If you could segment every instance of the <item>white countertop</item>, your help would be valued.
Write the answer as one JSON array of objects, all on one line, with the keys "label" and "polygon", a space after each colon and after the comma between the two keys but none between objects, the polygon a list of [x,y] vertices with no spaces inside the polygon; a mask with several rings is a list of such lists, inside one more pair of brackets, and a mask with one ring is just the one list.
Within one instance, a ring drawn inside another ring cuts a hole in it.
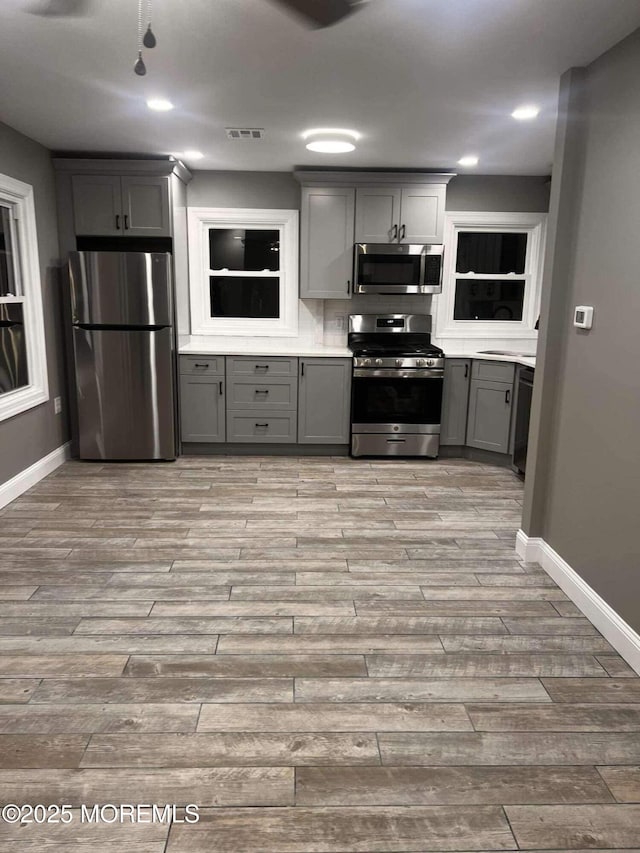
[{"label": "white countertop", "polygon": [[312,342],[301,342],[297,339],[280,339],[276,338],[264,339],[257,338],[250,341],[239,341],[231,337],[224,339],[218,337],[205,341],[190,339],[179,342],[178,354],[227,355],[309,357],[338,357],[351,358],[352,353],[346,346],[317,344]]},{"label": "white countertop", "polygon": [[[337,344],[332,345],[303,341],[297,338],[273,338],[199,337],[182,336],[179,341],[179,354],[218,355],[279,356],[290,357],[334,357],[351,358],[352,352],[346,346]],[[445,356],[449,358],[464,358],[510,362],[535,368],[536,360],[535,355],[518,354],[515,350],[512,354],[489,354],[481,351],[473,352],[464,352],[445,347]]]},{"label": "white countertop", "polygon": [[491,354],[480,352],[456,352],[455,350],[445,349],[445,356],[448,358],[462,358],[482,360],[491,360],[514,363],[535,368],[536,364],[536,355],[515,354]]}]

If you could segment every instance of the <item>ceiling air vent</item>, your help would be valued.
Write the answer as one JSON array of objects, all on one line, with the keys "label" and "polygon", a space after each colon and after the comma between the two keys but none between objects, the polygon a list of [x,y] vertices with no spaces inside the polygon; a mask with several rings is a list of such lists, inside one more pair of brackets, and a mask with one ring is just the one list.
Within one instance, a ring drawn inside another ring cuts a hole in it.
[{"label": "ceiling air vent", "polygon": [[245,141],[256,141],[264,139],[265,131],[263,128],[225,128],[227,139]]}]

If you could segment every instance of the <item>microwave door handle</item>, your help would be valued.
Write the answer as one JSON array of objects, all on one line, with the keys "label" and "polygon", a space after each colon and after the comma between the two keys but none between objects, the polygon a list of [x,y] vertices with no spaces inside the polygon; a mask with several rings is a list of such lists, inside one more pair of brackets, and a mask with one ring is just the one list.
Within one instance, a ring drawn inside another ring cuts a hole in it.
[{"label": "microwave door handle", "polygon": [[420,260],[419,285],[421,286],[426,285],[426,254],[424,251],[421,253]]}]

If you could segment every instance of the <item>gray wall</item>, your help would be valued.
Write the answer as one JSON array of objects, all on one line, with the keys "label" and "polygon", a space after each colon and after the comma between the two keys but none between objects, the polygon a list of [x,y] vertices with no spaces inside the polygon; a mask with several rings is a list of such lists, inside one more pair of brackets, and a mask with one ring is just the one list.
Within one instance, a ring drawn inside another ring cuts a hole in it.
[{"label": "gray wall", "polygon": [[[192,206],[300,209],[300,185],[289,172],[194,171],[192,181],[188,186],[188,205]],[[546,176],[482,176],[457,175],[448,185],[446,209],[458,211],[536,212],[547,212],[549,203],[550,180]]]},{"label": "gray wall", "polygon": [[296,209],[300,209],[300,186],[291,173],[281,172],[208,171],[207,171],[195,171],[187,189],[188,206],[193,207],[222,207]]},{"label": "gray wall", "polygon": [[[535,402],[531,437],[537,439],[538,449],[531,478],[527,472],[524,530],[531,536],[542,536],[636,631],[640,631],[640,566],[637,528],[640,499],[640,369],[640,341],[637,319],[640,315],[640,287],[638,283],[638,229],[640,225],[640,171],[638,163],[640,132],[640,29],[584,70],[564,75],[561,94],[567,115],[559,124],[558,148],[563,156],[554,173],[550,242],[554,254],[547,267],[547,294],[541,321],[544,331],[539,344],[543,370]],[[572,328],[572,309],[577,303],[595,306],[594,327],[589,333]]]},{"label": "gray wall", "polygon": [[[58,240],[53,168],[48,150],[4,124],[0,123],[0,173],[33,185],[42,283],[50,400],[8,420],[0,421],[0,485],[68,440],[67,413],[68,408],[65,392],[60,293],[58,270]],[[55,396],[63,396],[63,415],[55,415],[53,400]]]},{"label": "gray wall", "polygon": [[452,211],[469,211],[480,212],[485,211],[508,212],[547,212],[549,204],[550,180],[544,176],[503,176],[481,175],[458,175],[450,181],[447,188],[446,209]]}]

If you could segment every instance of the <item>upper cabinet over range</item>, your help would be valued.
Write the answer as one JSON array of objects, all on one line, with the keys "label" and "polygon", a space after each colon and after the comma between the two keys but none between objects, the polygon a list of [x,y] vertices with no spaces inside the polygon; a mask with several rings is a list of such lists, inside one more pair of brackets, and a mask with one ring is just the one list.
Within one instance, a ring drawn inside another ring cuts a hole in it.
[{"label": "upper cabinet over range", "polygon": [[301,298],[343,299],[351,297],[353,280],[353,247],[355,243],[441,243],[443,238],[446,186],[453,174],[445,173],[312,172],[300,171],[295,173],[302,186],[301,207],[301,253],[300,294]]},{"label": "upper cabinet over range", "polygon": [[383,186],[357,187],[356,192],[355,243],[441,243],[443,234],[446,185],[440,184],[401,186]]}]

